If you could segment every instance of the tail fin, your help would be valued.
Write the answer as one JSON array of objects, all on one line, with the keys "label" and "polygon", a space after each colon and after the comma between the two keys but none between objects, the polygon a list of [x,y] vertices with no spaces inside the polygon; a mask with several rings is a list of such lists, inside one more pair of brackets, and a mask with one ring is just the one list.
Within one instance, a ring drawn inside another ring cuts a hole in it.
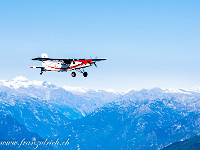
[{"label": "tail fin", "polygon": [[48,58],[48,55],[45,53],[44,53],[40,55],[42,56],[40,57],[44,58]]},{"label": "tail fin", "polygon": [[[44,53],[40,55],[42,56],[40,57],[44,58],[48,58],[48,55],[45,53]],[[48,61],[42,61],[42,67],[45,67],[47,62]]]}]

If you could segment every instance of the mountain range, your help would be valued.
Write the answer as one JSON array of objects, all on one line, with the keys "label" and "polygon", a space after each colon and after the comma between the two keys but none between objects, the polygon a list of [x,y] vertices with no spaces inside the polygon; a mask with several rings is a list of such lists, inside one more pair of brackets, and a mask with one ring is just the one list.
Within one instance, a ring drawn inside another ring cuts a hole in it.
[{"label": "mountain range", "polygon": [[[200,106],[200,91],[198,87],[191,89],[164,89],[158,88],[137,90],[133,90],[123,93],[110,90],[94,90],[83,88],[76,88],[68,86],[59,87],[46,81],[31,81],[21,76],[9,81],[5,80],[0,80],[0,116],[8,116],[16,121],[31,133],[35,133],[43,139],[48,138],[55,140],[58,138],[62,140],[70,139],[70,143],[66,149],[142,149],[160,149],[172,143],[190,138],[200,133],[200,114],[199,110]],[[7,135],[8,131],[4,133],[0,132],[1,135]],[[10,137],[15,137],[14,133]],[[23,134],[25,138],[28,134]],[[3,122],[7,122],[5,119]]]}]

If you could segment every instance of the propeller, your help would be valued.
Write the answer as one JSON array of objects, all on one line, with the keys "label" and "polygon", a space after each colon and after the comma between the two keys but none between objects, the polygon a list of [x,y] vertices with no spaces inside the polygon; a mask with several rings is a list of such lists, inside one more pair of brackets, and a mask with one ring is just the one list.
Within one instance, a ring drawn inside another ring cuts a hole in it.
[{"label": "propeller", "polygon": [[[97,68],[96,62],[94,62],[95,67]],[[97,59],[97,56],[94,58]]]},{"label": "propeller", "polygon": [[[94,67],[97,67],[96,62],[92,62],[91,65],[92,63],[96,66]],[[90,58],[91,59],[92,59],[91,55]],[[94,58],[97,59],[97,57]]]},{"label": "propeller", "polygon": [[95,67],[97,67],[96,62],[94,62]]}]

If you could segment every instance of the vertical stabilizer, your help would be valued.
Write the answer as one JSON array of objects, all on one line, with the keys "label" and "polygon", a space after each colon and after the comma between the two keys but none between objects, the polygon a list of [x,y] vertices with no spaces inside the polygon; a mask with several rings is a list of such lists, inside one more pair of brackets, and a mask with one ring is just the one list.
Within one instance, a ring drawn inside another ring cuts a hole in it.
[{"label": "vertical stabilizer", "polygon": [[44,58],[48,58],[48,55],[45,53],[44,53],[40,55],[42,56],[40,57]]},{"label": "vertical stabilizer", "polygon": [[[44,58],[48,58],[48,55],[45,53],[44,53],[40,55],[42,56],[40,57]],[[45,67],[47,63],[47,61],[42,61],[42,66]]]}]

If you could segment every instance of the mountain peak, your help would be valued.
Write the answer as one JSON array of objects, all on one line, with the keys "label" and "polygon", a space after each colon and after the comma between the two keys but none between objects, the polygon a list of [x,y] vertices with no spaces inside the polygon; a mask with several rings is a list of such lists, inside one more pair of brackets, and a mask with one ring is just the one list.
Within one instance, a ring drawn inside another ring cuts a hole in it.
[{"label": "mountain peak", "polygon": [[[28,88],[28,87],[33,85],[34,86],[43,86],[44,81],[37,81],[35,80],[31,81],[27,79],[28,78],[21,76],[17,76],[19,77],[16,77],[11,80],[0,80],[0,85],[1,85],[11,88],[17,89],[21,87],[23,87]],[[47,84],[46,82],[45,84]]]},{"label": "mountain peak", "polygon": [[80,94],[87,93],[88,89],[80,87],[75,87],[64,85],[66,86],[62,86],[63,89],[72,93],[76,94]]},{"label": "mountain peak", "polygon": [[19,76],[12,79],[14,81],[28,81],[28,79],[22,76]]}]

